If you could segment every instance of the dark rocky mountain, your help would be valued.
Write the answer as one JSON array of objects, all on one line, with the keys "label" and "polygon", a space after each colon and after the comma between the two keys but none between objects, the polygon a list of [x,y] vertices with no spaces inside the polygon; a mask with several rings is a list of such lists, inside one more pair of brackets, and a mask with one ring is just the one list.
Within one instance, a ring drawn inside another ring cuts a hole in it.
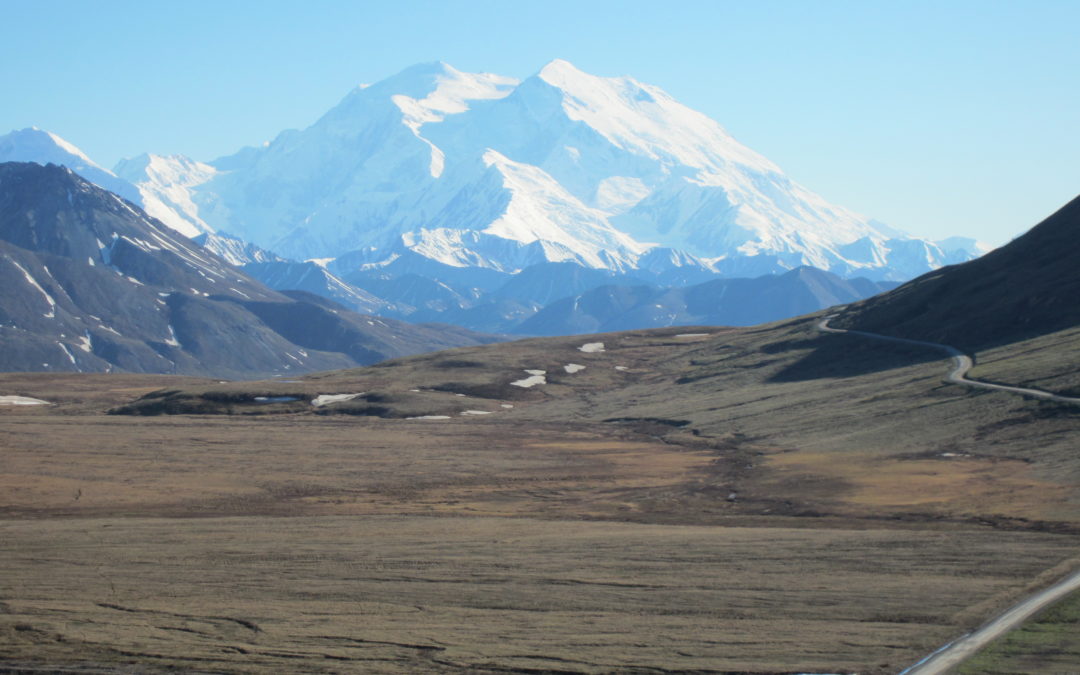
[{"label": "dark rocky mountain", "polygon": [[349,367],[413,353],[490,341],[489,337],[462,331],[365,316],[276,292],[147,215],[136,206],[58,166],[11,162],[0,167],[0,370],[111,371],[178,373],[234,377],[252,377]]},{"label": "dark rocky mountain", "polygon": [[864,279],[846,280],[828,272],[809,267],[802,267],[784,274],[745,279],[716,279],[684,288],[659,288],[645,285],[631,286],[604,286],[552,303],[514,329],[515,333],[533,335],[554,335],[619,331],[639,328],[687,325],[721,325],[748,326],[812,312],[834,305],[853,302],[894,287],[891,282],[874,282]]},{"label": "dark rocky mountain", "polygon": [[1080,201],[1078,197],[1012,242],[978,259],[936,270],[906,283],[892,291],[851,306],[831,323],[835,326],[948,344],[970,351],[1012,342],[1080,325]]}]

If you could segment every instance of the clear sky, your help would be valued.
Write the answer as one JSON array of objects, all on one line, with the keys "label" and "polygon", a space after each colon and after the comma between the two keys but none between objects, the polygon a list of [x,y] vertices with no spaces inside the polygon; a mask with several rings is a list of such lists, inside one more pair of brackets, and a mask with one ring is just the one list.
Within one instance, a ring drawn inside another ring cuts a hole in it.
[{"label": "clear sky", "polygon": [[358,83],[381,80],[416,62],[442,60],[459,69],[526,77],[554,58],[564,58],[593,75],[628,75],[657,86],[720,122],[738,139],[778,164],[794,179],[832,201],[918,235],[938,238],[958,233],[998,244],[1027,229],[1080,192],[1080,0],[934,0],[747,0],[739,1],[477,0],[283,1],[0,0],[0,132],[36,125],[67,138],[104,166],[145,151],[209,160],[270,139],[283,129],[308,126]]}]

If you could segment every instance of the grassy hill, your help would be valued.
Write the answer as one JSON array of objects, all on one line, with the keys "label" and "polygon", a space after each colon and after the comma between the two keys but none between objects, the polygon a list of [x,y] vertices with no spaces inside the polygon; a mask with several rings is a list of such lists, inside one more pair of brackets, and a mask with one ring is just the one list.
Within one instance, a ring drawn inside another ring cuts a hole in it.
[{"label": "grassy hill", "polygon": [[1012,242],[976,260],[934,271],[905,284],[892,291],[852,305],[832,322],[834,326],[949,344],[968,352],[1025,339],[1080,325],[1080,198],[1077,198]]}]

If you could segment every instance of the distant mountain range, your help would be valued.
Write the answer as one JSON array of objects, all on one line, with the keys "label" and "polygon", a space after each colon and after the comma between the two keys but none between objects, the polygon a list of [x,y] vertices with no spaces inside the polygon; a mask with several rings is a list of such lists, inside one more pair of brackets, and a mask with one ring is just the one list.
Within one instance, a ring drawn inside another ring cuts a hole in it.
[{"label": "distant mountain range", "polygon": [[898,282],[846,279],[808,266],[784,274],[747,278],[719,278],[713,274],[686,277],[683,284],[664,284],[665,278],[642,268],[628,274],[584,267],[572,262],[549,262],[534,264],[513,275],[488,269],[451,267],[418,256],[397,258],[391,264],[335,275],[318,262],[287,261],[257,247],[226,236],[214,234],[196,236],[196,240],[238,263],[245,272],[278,290],[299,289],[329,298],[356,310],[415,321],[439,321],[486,332],[526,335],[555,335],[683,325],[748,325],[789,317],[859,300],[895,287]]},{"label": "distant mountain range", "polygon": [[423,326],[358,314],[325,299],[299,292],[281,295],[214,254],[153,219],[136,206],[59,166],[11,162],[0,166],[0,370],[161,372],[247,378],[350,367],[423,351],[487,342],[494,339],[449,326]]}]

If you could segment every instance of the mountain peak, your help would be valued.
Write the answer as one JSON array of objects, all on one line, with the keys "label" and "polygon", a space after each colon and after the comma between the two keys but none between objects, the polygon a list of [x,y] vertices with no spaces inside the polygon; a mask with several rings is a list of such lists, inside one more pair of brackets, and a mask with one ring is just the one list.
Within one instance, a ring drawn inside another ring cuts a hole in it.
[{"label": "mountain peak", "polygon": [[643,102],[656,103],[653,94],[664,94],[658,88],[645,85],[628,76],[606,77],[594,75],[584,71],[565,59],[554,59],[548,63],[537,73],[536,77],[554,87],[584,98],[590,98],[600,91],[604,97],[609,97],[613,94],[627,103]]},{"label": "mountain peak", "polygon": [[120,159],[114,167],[113,172],[120,176],[124,176],[127,180],[132,180],[132,175],[149,167],[156,155],[148,153],[143,153],[133,157]]},{"label": "mountain peak", "polygon": [[568,77],[593,77],[579,69],[570,62],[564,59],[556,58],[547,63],[538,73],[538,76],[552,84],[557,84],[558,80]]},{"label": "mountain peak", "polygon": [[37,161],[31,158],[31,154],[44,152],[51,154],[49,162],[69,164],[72,162],[54,162],[52,155],[69,155],[78,162],[103,171],[109,172],[95,163],[79,148],[65,139],[54,133],[33,126],[19,130],[15,130],[4,136],[0,136],[0,161]]},{"label": "mountain peak", "polygon": [[414,64],[405,68],[395,75],[387,79],[391,80],[421,78],[436,78],[446,76],[453,76],[461,73],[457,69],[443,61],[433,61]]},{"label": "mountain peak", "polygon": [[517,80],[488,73],[470,73],[459,70],[442,61],[434,61],[415,64],[404,69],[392,76],[371,85],[362,87],[359,91],[379,96],[394,95],[402,95],[418,99],[422,99],[448,84],[459,83],[489,82],[493,85],[517,85]]},{"label": "mountain peak", "polygon": [[501,98],[509,94],[518,83],[516,79],[489,73],[470,73],[461,71],[442,61],[416,64],[374,84],[358,86],[321,119],[333,124],[343,123],[345,128],[352,129],[357,119],[362,120],[371,115],[372,106],[383,111],[389,105],[402,109],[406,116],[408,126],[417,129],[421,123],[440,120],[440,114],[461,112],[467,109],[469,100]]},{"label": "mountain peak", "polygon": [[135,186],[94,162],[78,147],[56,134],[36,127],[29,127],[0,136],[0,162],[30,162],[43,165],[50,163],[66,167],[87,180],[115,193],[128,200],[138,203],[139,194]]},{"label": "mountain peak", "polygon": [[408,67],[402,70],[401,73],[419,73],[442,74],[450,74],[460,72],[454,67],[442,60],[434,60],[436,61],[421,62]]},{"label": "mountain peak", "polygon": [[561,59],[554,59],[543,67],[534,77],[550,86],[576,98],[584,100],[590,99],[598,92],[603,92],[602,96],[609,97],[612,89],[619,92],[619,98],[625,98],[620,94],[629,89],[640,90],[640,84],[628,77],[617,77],[609,78],[590,74],[580,69],[568,61]]}]

